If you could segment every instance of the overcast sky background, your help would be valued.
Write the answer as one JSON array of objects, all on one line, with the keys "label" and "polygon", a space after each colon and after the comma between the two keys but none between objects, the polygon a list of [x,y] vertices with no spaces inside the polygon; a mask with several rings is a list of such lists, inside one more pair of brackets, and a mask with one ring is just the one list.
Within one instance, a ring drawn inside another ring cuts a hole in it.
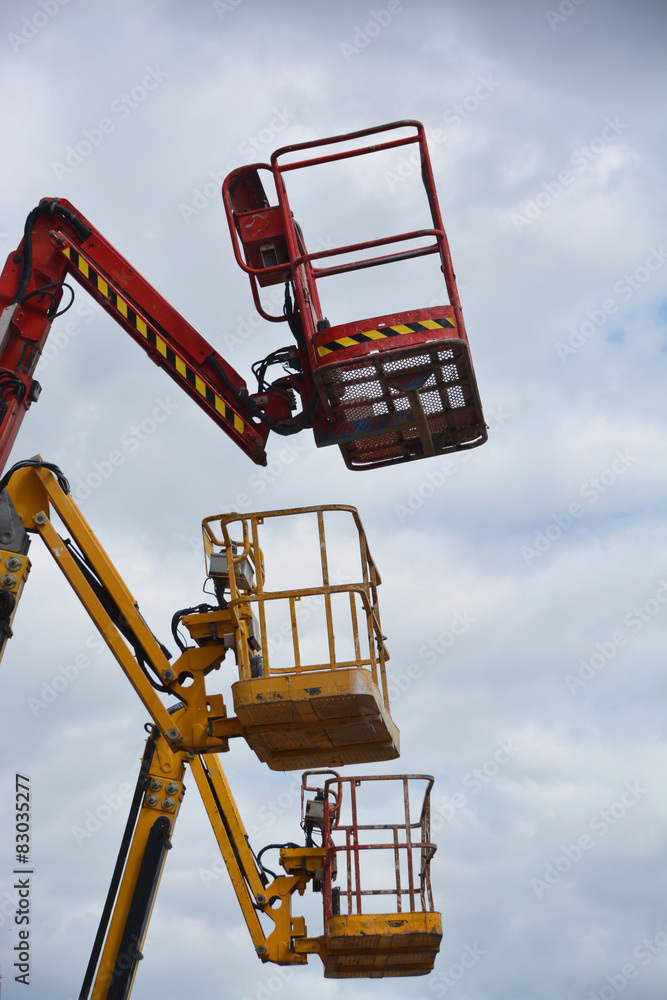
[{"label": "overcast sky background", "polygon": [[[664,874],[663,622],[667,595],[664,538],[664,326],[667,313],[664,230],[665,4],[658,2],[428,2],[79,2],[5,0],[0,11],[2,64],[0,240],[3,258],[18,245],[27,213],[46,195],[66,196],[250,382],[250,364],[290,339],[283,329],[256,322],[248,282],[233,259],[218,187],[231,166],[268,158],[276,147],[409,117],[425,122],[489,432],[489,443],[469,453],[365,473],[349,472],[336,449],[316,449],[309,434],[270,440],[268,474],[256,468],[77,286],[75,307],[55,325],[38,375],[44,391],[23,425],[12,461],[40,453],[63,468],[87,517],[135,595],[150,626],[169,646],[171,613],[202,599],[201,521],[209,513],[339,502],[358,506],[383,583],[380,595],[402,745],[402,760],[376,770],[434,773],[434,892],[445,931],[434,974],[415,980],[323,981],[320,963],[282,972],[257,960],[226,874],[214,879],[215,842],[190,780],[133,995],[136,1000],[323,998],[455,997],[466,1000],[660,999],[664,994],[667,943]],[[127,800],[91,836],[76,838],[86,819],[131,782],[143,747],[145,712],[108,653],[99,653],[91,624],[36,540],[32,572],[2,666],[1,891],[3,996],[40,1000],[77,997],[124,822]],[[372,228],[412,210],[414,171],[370,173],[360,166],[341,188],[303,184],[307,244],[348,242],[362,215]],[[222,761],[256,846],[299,837],[295,776],[273,774],[237,741]],[[33,798],[32,976],[29,989],[14,982],[12,947],[13,792],[15,772],[30,775]],[[331,318],[360,308],[366,288],[340,283],[331,290]],[[382,267],[377,273],[378,311],[413,291]],[[55,679],[82,654],[88,663],[48,706],[39,704]],[[114,125],[77,163],[70,153],[105,118]],[[421,306],[440,300],[444,290],[434,274],[419,291]],[[104,484],[93,473],[116,450],[124,459]],[[317,911],[307,897],[309,932],[319,934]]]}]

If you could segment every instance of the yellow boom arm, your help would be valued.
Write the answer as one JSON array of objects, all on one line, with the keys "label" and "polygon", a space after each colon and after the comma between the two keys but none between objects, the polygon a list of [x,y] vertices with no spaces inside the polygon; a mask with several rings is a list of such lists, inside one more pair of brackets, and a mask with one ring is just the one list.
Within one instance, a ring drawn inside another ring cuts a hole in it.
[{"label": "yellow boom arm", "polygon": [[[339,807],[329,817],[329,792],[312,803],[305,847],[290,845],[279,850],[284,876],[266,872],[254,854],[216,752],[229,750],[229,738],[242,736],[273,769],[392,758],[398,754],[398,734],[390,719],[384,663],[387,656],[376,604],[377,576],[354,508],[305,508],[301,511],[317,517],[317,547],[322,556],[322,587],[286,592],[264,590],[263,558],[258,539],[259,525],[288,511],[251,515],[251,530],[244,523],[241,547],[230,539],[228,523],[239,519],[235,514],[203,522],[209,573],[215,584],[217,607],[203,605],[178,613],[197,645],[186,647],[175,634],[182,652],[174,662],[143,620],[135,601],[69,493],[68,484],[61,471],[38,458],[14,466],[0,482],[0,655],[4,648],[29,570],[29,535],[38,533],[140,698],[152,721],[129,817],[79,1000],[125,1000],[130,994],[183,794],[186,767],[191,769],[260,960],[283,964],[306,964],[308,953],[318,953],[329,977],[425,974],[432,969],[441,936],[440,916],[432,911],[428,865],[436,848],[429,841],[428,790],[418,819],[381,827],[393,830],[391,844],[362,843],[364,829],[355,818],[340,847],[329,837],[340,821]],[[362,581],[347,585],[331,582],[325,556],[324,510],[353,512],[362,551]],[[409,853],[410,885],[363,892],[358,881],[360,850],[389,848],[393,866],[399,850]],[[325,607],[330,661],[306,664],[299,652],[298,602],[303,598]],[[267,605],[282,600],[288,602],[296,667],[272,671],[268,660]],[[324,935],[310,938],[303,918],[291,916],[291,895],[304,892],[311,879],[324,898]],[[206,693],[205,677],[220,666],[229,648],[235,652],[241,678],[232,687],[238,715],[229,717],[221,694]],[[341,598],[349,609],[354,639],[354,658],[341,660],[336,651],[331,607]],[[389,893],[395,897],[398,913],[378,917],[362,912],[362,896]],[[347,867],[347,889],[334,889],[338,850]],[[337,800],[346,780],[330,772]],[[313,823],[321,831],[321,847],[312,842]],[[359,640],[359,621],[365,621],[366,646]],[[64,525],[67,541],[53,523],[54,516]],[[341,914],[339,899],[345,895],[348,914]],[[160,695],[177,699],[169,709]]]}]

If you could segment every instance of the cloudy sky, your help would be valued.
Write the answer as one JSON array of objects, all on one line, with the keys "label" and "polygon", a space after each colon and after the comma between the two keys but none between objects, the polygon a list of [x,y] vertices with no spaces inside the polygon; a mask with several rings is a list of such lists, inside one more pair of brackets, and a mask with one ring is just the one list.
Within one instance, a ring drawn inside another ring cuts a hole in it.
[{"label": "cloudy sky", "polygon": [[[316,449],[309,434],[269,441],[269,466],[262,475],[78,288],[72,312],[55,324],[38,375],[44,391],[24,423],[11,460],[39,454],[59,464],[154,631],[167,643],[173,610],[201,601],[200,521],[211,513],[345,502],[358,506],[383,582],[380,595],[403,758],[385,770],[432,773],[437,849],[432,881],[445,935],[433,975],[415,980],[324,981],[318,959],[293,972],[259,964],[191,780],[133,994],[137,1000],[229,999],[397,997],[473,1000],[657,1000],[664,995],[667,917],[663,879],[665,815],[661,672],[667,583],[664,556],[664,378],[665,269],[664,215],[665,4],[608,0],[468,0],[109,2],[5,0],[0,11],[2,62],[0,239],[4,256],[18,245],[27,213],[46,195],[66,196],[249,381],[251,363],[288,341],[282,328],[256,321],[248,281],[234,263],[218,189],[229,168],[269,156],[276,147],[410,117],[425,123],[490,437],[474,452],[371,472],[350,473],[335,449]],[[33,543],[32,572],[2,666],[0,868],[4,997],[76,998],[124,823],[128,791],[143,747],[145,712],[39,543]],[[301,222],[311,246],[350,241],[362,219],[380,228],[412,207],[410,169],[369,173],[360,163],[340,188],[325,178],[304,186]],[[256,847],[299,836],[295,775],[274,775],[237,742],[223,762]],[[33,799],[32,961],[30,990],[13,980],[13,775],[29,775]],[[352,281],[331,286],[330,313],[353,318],[369,288]],[[416,293],[381,268],[373,289],[381,307]],[[444,291],[432,271],[419,287],[420,305],[436,303]],[[103,483],[95,473],[114,451],[123,457]],[[319,933],[317,909],[305,898],[310,933]],[[105,818],[89,837],[78,833],[99,810]]]}]

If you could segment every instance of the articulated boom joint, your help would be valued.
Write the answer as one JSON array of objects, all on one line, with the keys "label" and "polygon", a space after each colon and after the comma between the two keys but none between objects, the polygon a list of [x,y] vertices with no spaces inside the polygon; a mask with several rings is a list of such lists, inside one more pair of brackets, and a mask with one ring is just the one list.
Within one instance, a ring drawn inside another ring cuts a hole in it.
[{"label": "articulated boom joint", "polygon": [[[430,842],[429,797],[432,778],[419,776],[341,778],[334,765],[393,759],[398,755],[398,732],[391,718],[385,665],[388,658],[376,594],[381,581],[355,508],[337,505],[214,516],[203,521],[206,567],[218,604],[186,608],[172,616],[172,633],[181,653],[174,661],[148,627],[135,600],[69,494],[68,482],[59,470],[38,457],[15,465],[0,482],[0,637],[4,644],[29,567],[29,533],[38,534],[92,619],[153,721],[122,844],[80,1000],[115,1000],[128,998],[141,956],[149,920],[185,790],[186,768],[192,771],[259,959],[283,965],[304,965],[309,954],[320,955],[326,977],[421,975],[431,971],[441,936],[440,916],[432,910],[429,868],[436,847]],[[255,856],[217,754],[228,750],[231,737],[243,737],[262,762],[279,771],[309,768],[302,778],[301,823],[306,845],[269,845]],[[277,528],[283,545],[293,538],[312,573],[307,587],[286,587],[279,577],[291,565],[266,567],[264,554]],[[323,898],[323,934],[310,938],[304,918],[292,914],[292,896],[304,894],[309,885]],[[383,854],[394,879],[387,888],[361,887],[366,851]],[[331,570],[330,539],[340,537],[350,554],[352,540],[358,545],[356,576],[340,578]],[[230,684],[235,715],[229,717],[222,692],[206,688],[233,650],[239,679]],[[382,808],[401,806],[391,822],[364,823],[364,811],[376,812],[366,790],[379,783]],[[277,876],[261,863],[262,854],[277,847],[283,874]],[[369,900],[392,898],[394,913],[369,913]],[[416,781],[427,782],[421,802],[407,787]],[[398,793],[388,794],[386,781],[400,782]],[[323,646],[312,643],[317,632],[327,637]],[[163,696],[177,699],[168,708]],[[179,628],[189,631],[189,645]]]}]

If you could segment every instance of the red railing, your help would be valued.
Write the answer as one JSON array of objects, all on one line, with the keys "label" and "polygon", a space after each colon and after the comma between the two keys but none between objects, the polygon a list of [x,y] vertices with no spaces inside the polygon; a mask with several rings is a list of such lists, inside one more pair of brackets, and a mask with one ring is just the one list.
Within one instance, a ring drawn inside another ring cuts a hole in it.
[{"label": "red railing", "polygon": [[[439,252],[448,295],[461,336],[466,333],[447,239],[440,212],[424,127],[419,121],[403,120],[388,124],[319,140],[281,147],[272,154],[271,164],[253,164],[239,168],[227,177],[223,185],[223,198],[229,223],[235,257],[239,265],[250,277],[255,304],[263,318],[281,322],[285,316],[272,316],[264,311],[260,303],[256,277],[290,271],[294,281],[297,298],[301,299],[302,293],[297,277],[300,268],[304,269],[304,279],[308,289],[310,302],[314,305],[313,328],[322,318],[315,283],[320,278]],[[420,154],[420,169],[427,196],[433,227],[312,252],[305,252],[290,204],[283,176],[287,172],[405,146],[417,143]],[[273,173],[289,260],[262,268],[251,267],[245,260],[234,222],[234,213],[230,187],[245,171],[262,169]],[[312,261],[357,253],[376,247],[430,237],[435,237],[435,242],[416,248],[321,268],[312,267]],[[338,152],[279,162],[308,150],[349,142],[398,129],[414,129],[414,134]],[[311,312],[305,300],[299,303],[302,318]]]},{"label": "red railing", "polygon": [[[428,775],[389,775],[391,776],[333,777],[324,783],[324,844],[327,850],[325,863],[324,902],[325,930],[331,916],[368,913],[413,913],[434,911],[430,877],[430,862],[437,848],[430,840],[430,793],[434,779]],[[417,796],[409,792],[420,782],[424,784],[420,805],[416,808]],[[371,897],[385,897],[385,909],[379,909],[369,905]],[[388,782],[399,783],[400,791],[392,797],[385,789]],[[380,822],[383,813],[392,808],[396,813],[390,822]],[[373,796],[368,794],[372,782],[376,785],[375,804],[371,810]],[[388,896],[393,900],[387,910]],[[340,886],[333,885],[339,879]]]}]

